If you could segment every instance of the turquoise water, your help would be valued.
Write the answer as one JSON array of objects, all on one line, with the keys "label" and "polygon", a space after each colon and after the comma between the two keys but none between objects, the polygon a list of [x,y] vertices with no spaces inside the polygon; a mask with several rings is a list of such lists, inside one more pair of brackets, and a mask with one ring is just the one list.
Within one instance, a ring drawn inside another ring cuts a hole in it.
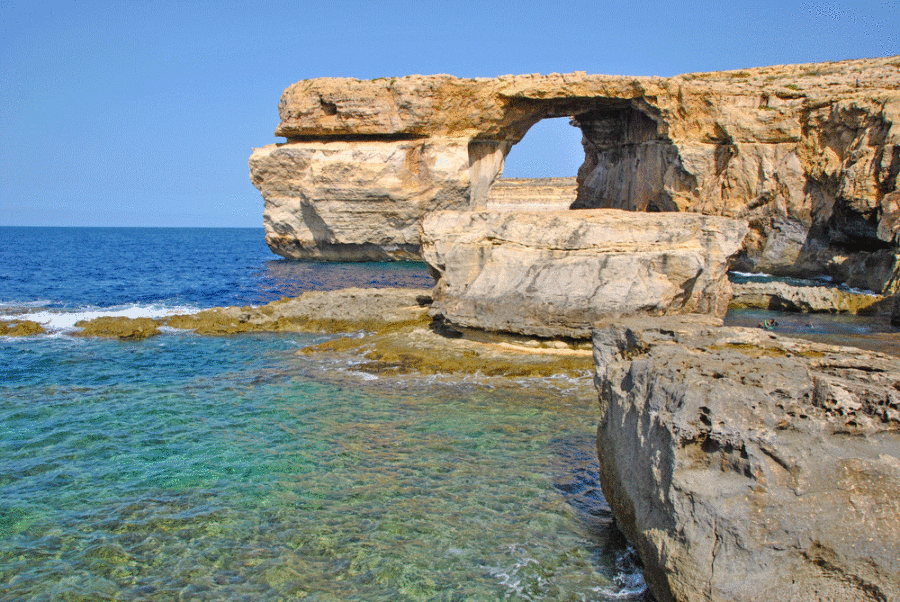
[{"label": "turquoise water", "polygon": [[316,264],[272,259],[261,230],[0,228],[0,317],[26,317],[43,322],[50,334],[26,338],[0,337],[0,600],[182,600],[323,601],[368,600],[639,600],[645,588],[631,553],[615,530],[597,483],[595,393],[587,373],[583,378],[537,380],[376,377],[354,371],[355,355],[327,358],[297,352],[334,335],[246,335],[216,338],[172,330],[138,343],[73,337],[77,319],[102,315],[163,315],[219,305],[258,303],[308,290],[356,286],[432,286],[422,264]]},{"label": "turquoise water", "polygon": [[295,352],[324,337],[310,335],[257,335],[217,338],[172,333],[138,343],[57,337],[1,339],[0,436],[0,598],[14,600],[584,600],[635,599],[644,586],[624,544],[617,537],[596,482],[594,399],[588,379],[510,382],[375,378],[354,372],[351,363],[324,362]]}]

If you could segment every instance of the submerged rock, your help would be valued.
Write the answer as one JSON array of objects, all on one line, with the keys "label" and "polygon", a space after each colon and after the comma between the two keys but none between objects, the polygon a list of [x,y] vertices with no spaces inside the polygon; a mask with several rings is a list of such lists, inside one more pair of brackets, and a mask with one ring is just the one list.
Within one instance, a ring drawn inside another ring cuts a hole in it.
[{"label": "submerged rock", "polygon": [[726,275],[728,258],[739,250],[747,226],[738,220],[694,214],[629,212],[617,210],[587,210],[579,211],[515,212],[437,212],[424,221],[423,256],[438,278],[431,312],[455,325],[544,337],[589,337],[592,322],[603,317],[640,314],[706,313],[724,316],[732,289]]},{"label": "submerged rock", "polygon": [[352,358],[355,370],[376,375],[418,374],[473,375],[513,377],[589,376],[593,363],[590,346],[583,342],[556,340],[537,340],[451,329],[440,323],[408,323],[401,323],[359,336],[345,337],[303,349],[302,354],[332,354]]},{"label": "submerged rock", "polygon": [[900,597],[900,405],[900,359],[879,354],[788,339],[757,330],[719,327],[707,318],[666,317],[599,324],[593,339],[601,413],[598,440],[602,487],[619,526],[640,552],[650,590],[660,602],[701,600],[729,602],[783,600],[849,602],[894,600]]}]

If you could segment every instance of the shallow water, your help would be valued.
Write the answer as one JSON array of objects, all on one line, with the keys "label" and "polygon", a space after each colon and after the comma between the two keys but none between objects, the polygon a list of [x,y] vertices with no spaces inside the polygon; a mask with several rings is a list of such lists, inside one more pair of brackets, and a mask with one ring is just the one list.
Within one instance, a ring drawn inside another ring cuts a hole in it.
[{"label": "shallow water", "polygon": [[623,599],[644,589],[639,573],[613,528],[598,485],[594,445],[595,399],[588,379],[508,383],[429,379],[374,379],[294,352],[318,337],[305,335],[214,338],[171,334],[137,343],[56,338],[0,340],[0,414],[3,475],[0,484],[0,593],[4,599],[141,599],[368,600]]},{"label": "shallow water", "polygon": [[818,314],[788,313],[763,310],[740,309],[729,311],[725,317],[725,325],[755,328],[766,320],[773,320],[778,324],[772,329],[774,333],[831,345],[850,346],[900,356],[900,328],[890,325],[890,317],[886,315],[870,316],[861,316],[845,314]]},{"label": "shallow water", "polygon": [[0,339],[0,600],[639,600],[645,587],[633,557],[614,528],[597,482],[595,395],[589,378],[536,380],[381,377],[354,371],[353,358],[329,359],[296,352],[331,335],[248,335],[215,338],[173,331],[138,343],[70,337],[76,319],[91,315],[159,315],[220,305],[257,304],[307,290],[359,286],[432,286],[422,264],[314,264],[274,259],[263,243],[262,230],[0,228],[0,310],[6,317],[25,313],[50,327],[50,335]]}]

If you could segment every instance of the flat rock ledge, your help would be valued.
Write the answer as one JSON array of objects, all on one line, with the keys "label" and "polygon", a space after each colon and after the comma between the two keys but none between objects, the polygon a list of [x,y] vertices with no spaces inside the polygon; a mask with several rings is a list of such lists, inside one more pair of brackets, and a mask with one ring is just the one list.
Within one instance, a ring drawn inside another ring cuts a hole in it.
[{"label": "flat rock ledge", "polygon": [[[371,289],[349,288],[332,291],[309,291],[296,298],[278,300],[260,307],[219,307],[192,314],[176,315],[160,319],[116,317],[102,317],[78,323],[78,336],[138,340],[161,334],[164,328],[189,330],[202,335],[225,336],[243,333],[290,332],[330,333],[337,336],[302,349],[301,353],[336,360],[342,365],[353,365],[356,372],[387,376],[411,374],[478,375],[490,377],[545,377],[565,375],[588,379],[593,369],[593,360],[589,342],[532,339],[499,334],[455,329],[427,315],[431,289]],[[45,332],[39,323],[24,321],[0,321],[0,336],[25,336]]]},{"label": "flat rock ledge", "polygon": [[309,291],[295,298],[286,298],[261,306],[219,307],[190,314],[181,314],[159,319],[137,318],[103,317],[77,323],[79,336],[96,336],[129,339],[139,339],[158,334],[163,326],[196,332],[205,335],[225,335],[253,332],[327,332],[332,333],[360,330],[376,331],[387,327],[427,320],[426,312],[431,300],[429,289],[374,289],[349,288],[332,291]]},{"label": "flat rock ledge", "polygon": [[423,256],[438,280],[430,313],[458,326],[541,337],[589,338],[591,323],[601,318],[637,314],[650,315],[701,313],[723,316],[731,297],[731,286],[726,276],[728,258],[737,253],[748,230],[745,222],[721,217],[679,213],[643,213],[609,209],[520,212],[494,211],[442,211],[428,216],[423,223]]},{"label": "flat rock ledge", "polygon": [[601,413],[598,440],[602,487],[620,528],[639,550],[650,590],[658,601],[887,601],[900,598],[900,358],[880,354],[789,339],[758,330],[720,327],[710,318],[689,316],[623,320],[596,325],[593,341]]},{"label": "flat rock ledge", "polygon": [[733,296],[729,306],[733,308],[752,308],[805,313],[840,313],[863,314],[890,313],[893,299],[877,294],[871,294],[846,291],[835,287],[817,286],[798,286],[780,282],[732,283]]}]

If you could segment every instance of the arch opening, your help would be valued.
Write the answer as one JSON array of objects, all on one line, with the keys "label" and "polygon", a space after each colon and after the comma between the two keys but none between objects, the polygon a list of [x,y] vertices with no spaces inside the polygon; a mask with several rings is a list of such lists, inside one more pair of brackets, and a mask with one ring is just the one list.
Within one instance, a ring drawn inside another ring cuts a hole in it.
[{"label": "arch opening", "polygon": [[529,128],[522,140],[511,147],[507,154],[500,174],[489,189],[488,209],[569,209],[577,195],[577,173],[585,159],[581,130],[567,117],[551,117],[542,119]]}]

